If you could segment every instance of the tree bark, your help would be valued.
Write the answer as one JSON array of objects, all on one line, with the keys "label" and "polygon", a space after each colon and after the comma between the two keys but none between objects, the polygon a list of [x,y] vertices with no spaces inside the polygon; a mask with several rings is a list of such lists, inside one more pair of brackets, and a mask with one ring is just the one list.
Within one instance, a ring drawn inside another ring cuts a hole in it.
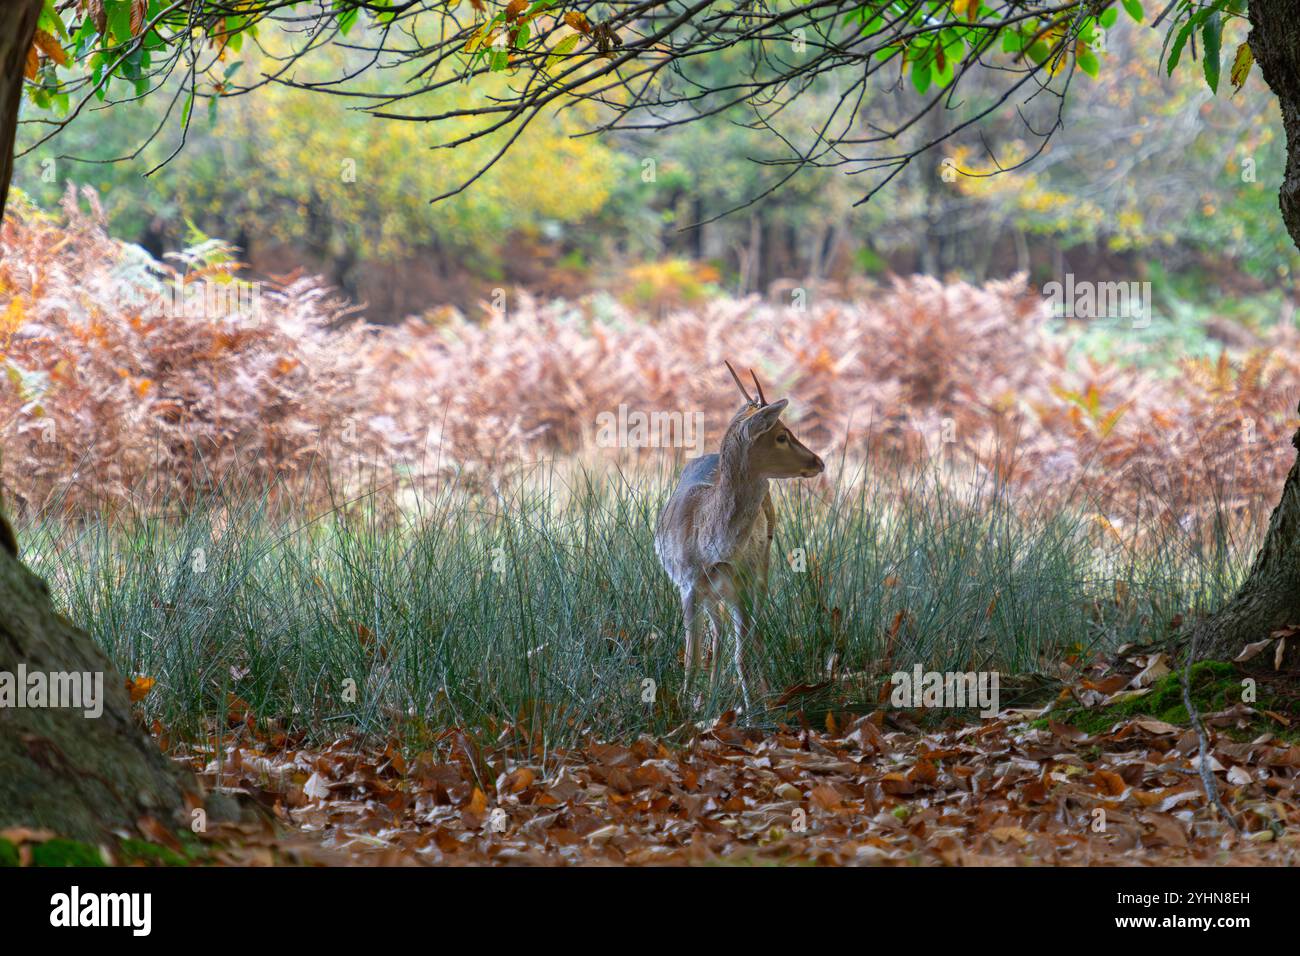
[{"label": "tree bark", "polygon": [[31,46],[42,4],[39,0],[16,0],[5,5],[0,17],[3,27],[0,31],[0,217],[3,216],[12,174],[18,116],[28,51]]},{"label": "tree bark", "polygon": [[192,777],[163,755],[147,734],[135,723],[124,681],[92,638],[53,610],[47,586],[6,550],[0,552],[0,671],[17,679],[18,674],[98,674],[102,682],[102,715],[86,717],[86,707],[15,706],[13,699],[0,706],[0,829],[12,826],[43,827],[61,835],[93,843],[103,842],[115,831],[135,831],[146,816],[171,827],[186,823],[185,791],[200,792]]},{"label": "tree bark", "polygon": [[[1291,438],[1298,455],[1286,479],[1279,504],[1272,513],[1264,542],[1242,587],[1224,607],[1200,625],[1199,651],[1209,656],[1230,657],[1245,644],[1262,639],[1274,628],[1300,621],[1300,501],[1300,430]],[[1248,43],[1265,81],[1278,98],[1287,140],[1287,164],[1279,198],[1282,219],[1292,239],[1300,249],[1300,4],[1292,0],[1256,0],[1249,4],[1248,14],[1251,25]]]},{"label": "tree bark", "polygon": [[[19,562],[12,532],[0,535],[0,677],[10,689],[11,698],[0,697],[0,829],[13,826],[46,828],[66,837],[97,843],[139,828],[144,816],[172,826],[185,822],[185,791],[200,792],[194,778],[165,757],[133,719],[125,684],[93,639],[54,610],[47,586]],[[15,0],[0,6],[0,214],[2,218],[11,177],[16,131],[26,60],[42,5],[41,0]],[[20,674],[98,674],[102,683],[102,714],[90,718],[83,707],[16,706],[32,702],[16,682]],[[8,531],[8,524],[0,514],[0,530]]]}]

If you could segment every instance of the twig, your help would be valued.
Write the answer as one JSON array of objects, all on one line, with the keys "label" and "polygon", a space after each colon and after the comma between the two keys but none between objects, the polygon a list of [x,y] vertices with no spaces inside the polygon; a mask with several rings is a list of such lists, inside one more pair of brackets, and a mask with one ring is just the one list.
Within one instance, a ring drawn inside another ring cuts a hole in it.
[{"label": "twig", "polygon": [[1190,691],[1190,677],[1192,666],[1195,661],[1197,648],[1202,627],[1196,625],[1192,630],[1185,666],[1180,674],[1184,703],[1198,737],[1199,753],[1198,769],[1200,778],[1207,797],[1240,837],[1244,831],[1233,814],[1229,812],[1222,800],[1210,766],[1209,743],[1207,733],[1198,710],[1193,703]]}]

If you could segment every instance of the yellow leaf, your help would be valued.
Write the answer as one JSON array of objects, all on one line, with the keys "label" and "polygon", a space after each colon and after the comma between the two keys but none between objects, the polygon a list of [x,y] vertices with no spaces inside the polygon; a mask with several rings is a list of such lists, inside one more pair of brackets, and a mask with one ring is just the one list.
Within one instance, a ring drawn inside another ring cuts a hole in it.
[{"label": "yellow leaf", "polygon": [[0,336],[7,338],[13,334],[23,323],[25,316],[25,309],[21,297],[15,296],[10,302],[4,313],[0,318]]},{"label": "yellow leaf", "polygon": [[583,34],[590,33],[591,28],[584,14],[580,12],[570,11],[565,13],[564,17],[564,21],[567,25]]},{"label": "yellow leaf", "polygon": [[1230,80],[1234,88],[1234,93],[1242,88],[1248,76],[1253,63],[1253,52],[1247,42],[1242,42],[1237,48],[1230,74]]},{"label": "yellow leaf", "polygon": [[973,22],[977,17],[980,5],[980,0],[953,0],[953,12],[954,16],[959,17],[965,16],[969,22]]},{"label": "yellow leaf", "polygon": [[132,702],[138,702],[144,699],[152,689],[156,683],[155,679],[141,675],[134,678],[129,679],[125,682],[128,693]]}]

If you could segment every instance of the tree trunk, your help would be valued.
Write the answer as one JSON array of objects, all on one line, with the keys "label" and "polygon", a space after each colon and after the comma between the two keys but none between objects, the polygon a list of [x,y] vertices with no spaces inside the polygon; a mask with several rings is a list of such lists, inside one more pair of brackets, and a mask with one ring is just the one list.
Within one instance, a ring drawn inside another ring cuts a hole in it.
[{"label": "tree trunk", "polygon": [[[200,792],[195,779],[166,758],[134,721],[124,683],[93,639],[54,611],[47,586],[19,562],[11,532],[0,536],[0,828],[19,826],[46,828],[68,837],[99,844],[116,831],[135,831],[146,816],[173,827],[185,820],[185,791]],[[15,0],[0,9],[0,218],[11,177],[18,114],[26,60],[42,4],[40,0]],[[18,682],[19,675],[100,675],[102,714],[86,717],[87,707],[17,706],[37,703]],[[8,525],[0,515],[0,529],[8,532]]]},{"label": "tree trunk", "polygon": [[39,0],[16,0],[5,6],[0,16],[3,27],[0,31],[0,218],[3,214],[12,173],[18,115],[28,51],[31,45],[42,4]]},{"label": "tree trunk", "polygon": [[[1198,650],[1209,656],[1230,657],[1244,644],[1264,638],[1272,629],[1291,623],[1300,623],[1300,502],[1300,430],[1292,438],[1298,458],[1289,471],[1280,500],[1270,519],[1265,539],[1243,586],[1223,608],[1201,625]],[[1300,247],[1300,5],[1291,0],[1256,0],[1249,4],[1248,14],[1252,29],[1247,40],[1267,84],[1278,97],[1287,139],[1287,165],[1280,193],[1281,216],[1294,242]]]}]

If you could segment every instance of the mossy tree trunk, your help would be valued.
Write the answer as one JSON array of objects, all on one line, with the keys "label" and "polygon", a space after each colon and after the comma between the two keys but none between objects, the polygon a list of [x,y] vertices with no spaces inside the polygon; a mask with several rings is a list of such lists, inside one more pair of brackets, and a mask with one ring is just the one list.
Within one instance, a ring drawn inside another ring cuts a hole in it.
[{"label": "mossy tree trunk", "polygon": [[[124,681],[92,638],[54,611],[47,586],[19,562],[8,524],[0,516],[0,669],[16,679],[21,667],[27,673],[102,674],[102,715],[85,717],[85,709],[0,706],[0,827],[21,826],[45,828],[75,839],[99,843],[115,831],[135,831],[145,816],[172,827],[186,821],[185,791],[199,791],[193,777],[167,759],[134,720]],[[17,118],[27,57],[42,4],[40,0],[11,0],[0,5],[0,216],[11,178]]]}]

